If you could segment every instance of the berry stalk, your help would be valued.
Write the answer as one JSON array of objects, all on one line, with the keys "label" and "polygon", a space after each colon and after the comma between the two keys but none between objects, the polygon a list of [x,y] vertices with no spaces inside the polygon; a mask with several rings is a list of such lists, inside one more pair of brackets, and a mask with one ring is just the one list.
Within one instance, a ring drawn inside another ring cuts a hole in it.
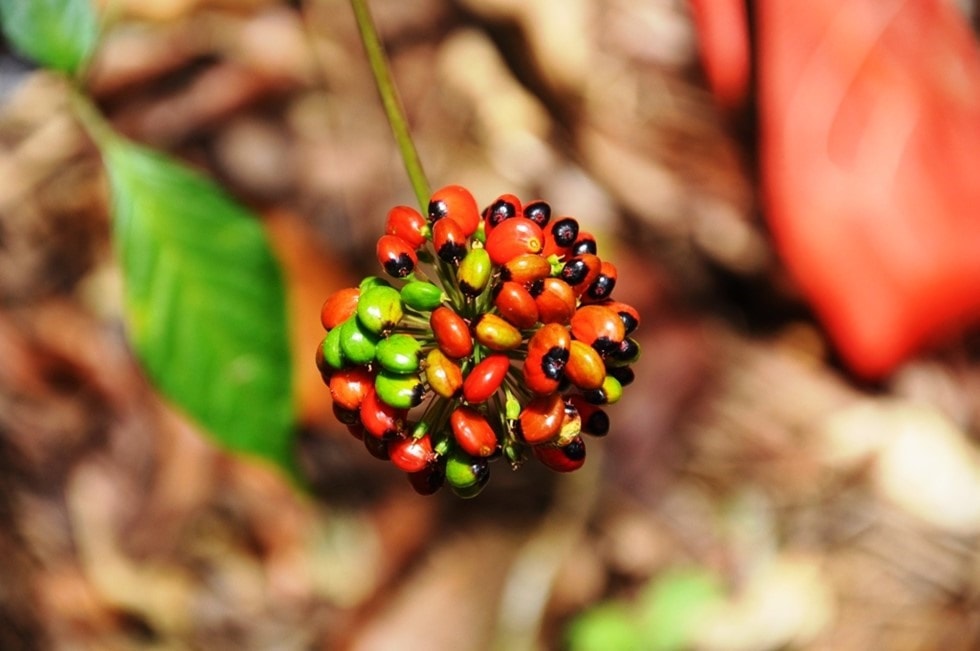
[{"label": "berry stalk", "polygon": [[350,0],[358,28],[386,115],[398,147],[405,168],[422,213],[426,212],[431,192],[416,148],[410,132],[403,108],[393,81],[387,56],[381,42],[367,4],[367,0]]}]

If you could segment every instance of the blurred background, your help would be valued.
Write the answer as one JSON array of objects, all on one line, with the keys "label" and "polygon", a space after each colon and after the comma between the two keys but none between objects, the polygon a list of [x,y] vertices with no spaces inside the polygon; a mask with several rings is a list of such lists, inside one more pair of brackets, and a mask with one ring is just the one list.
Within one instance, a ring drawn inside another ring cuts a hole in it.
[{"label": "blurred background", "polygon": [[605,439],[589,441],[589,461],[577,474],[556,476],[533,463],[512,474],[501,465],[477,500],[416,496],[400,471],[374,459],[332,418],[328,393],[313,364],[323,298],[377,268],[373,250],[389,206],[414,203],[346,1],[119,0],[118,16],[85,84],[116,129],[203,169],[262,216],[286,270],[292,310],[302,464],[314,494],[298,495],[272,470],[217,450],[149,387],[129,350],[121,323],[120,282],[111,247],[107,188],[97,150],[71,115],[65,83],[4,50],[0,63],[0,641],[1,649],[418,650],[646,649],[898,651],[980,649],[980,362],[975,329],[908,359],[874,381],[855,376],[841,360],[774,243],[761,206],[755,120],[750,111],[718,108],[698,55],[699,37],[687,3],[677,0],[375,0],[371,3],[430,183],[467,185],[483,205],[505,192],[545,200],[592,231],[620,270],[617,297],[640,308],[643,355]]}]

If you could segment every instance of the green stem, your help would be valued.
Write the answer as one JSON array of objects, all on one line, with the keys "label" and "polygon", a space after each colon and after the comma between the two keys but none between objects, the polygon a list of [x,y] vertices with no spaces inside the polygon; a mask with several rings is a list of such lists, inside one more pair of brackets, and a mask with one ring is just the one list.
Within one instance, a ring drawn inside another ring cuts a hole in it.
[{"label": "green stem", "polygon": [[115,131],[84,91],[76,86],[72,86],[70,94],[69,101],[75,115],[87,133],[95,142],[100,150],[104,152],[108,147],[121,138]]},{"label": "green stem", "polygon": [[388,60],[367,5],[367,0],[350,0],[359,31],[380,96],[384,108],[411,184],[423,214],[427,214],[429,198],[431,193],[419,156],[409,130],[406,118],[393,81]]}]

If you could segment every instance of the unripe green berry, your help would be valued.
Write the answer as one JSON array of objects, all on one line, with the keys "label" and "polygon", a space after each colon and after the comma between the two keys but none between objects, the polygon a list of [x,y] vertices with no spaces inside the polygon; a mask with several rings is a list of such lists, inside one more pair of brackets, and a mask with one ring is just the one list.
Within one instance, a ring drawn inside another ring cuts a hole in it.
[{"label": "unripe green berry", "polygon": [[374,360],[378,339],[377,335],[362,326],[356,315],[349,318],[338,328],[340,341],[340,349],[347,360],[354,364],[366,364]]},{"label": "unripe green berry", "polygon": [[369,289],[361,295],[357,308],[357,317],[365,329],[377,334],[381,334],[391,330],[401,319],[403,315],[401,300],[398,290],[387,286],[377,286]]},{"label": "unripe green berry", "polygon": [[420,367],[419,355],[421,348],[420,342],[410,335],[400,333],[396,333],[380,341],[376,346],[375,358],[384,370],[394,373],[404,374],[416,372]]}]

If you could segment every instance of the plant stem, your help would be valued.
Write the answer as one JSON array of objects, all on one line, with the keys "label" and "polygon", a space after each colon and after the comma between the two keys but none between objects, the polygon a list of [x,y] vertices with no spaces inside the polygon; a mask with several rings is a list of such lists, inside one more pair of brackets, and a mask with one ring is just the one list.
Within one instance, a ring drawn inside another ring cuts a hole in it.
[{"label": "plant stem", "polygon": [[417,151],[409,130],[406,118],[391,75],[389,62],[380,40],[366,0],[350,0],[359,31],[387,118],[400,152],[409,179],[423,214],[427,213],[429,199],[431,192]]},{"label": "plant stem", "polygon": [[74,84],[70,89],[69,101],[75,115],[89,136],[93,139],[100,150],[104,151],[121,137],[116,133],[88,96]]}]

